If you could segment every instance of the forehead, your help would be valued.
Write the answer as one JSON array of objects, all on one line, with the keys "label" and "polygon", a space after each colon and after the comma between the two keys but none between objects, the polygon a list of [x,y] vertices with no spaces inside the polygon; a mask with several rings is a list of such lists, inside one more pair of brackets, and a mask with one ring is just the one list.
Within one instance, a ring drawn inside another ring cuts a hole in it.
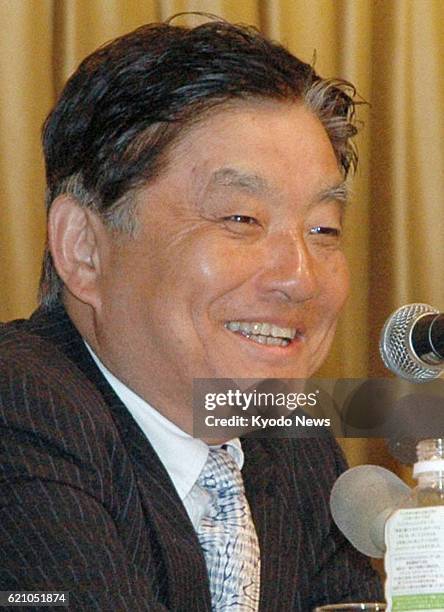
[{"label": "forehead", "polygon": [[206,186],[221,187],[238,187],[246,192],[255,193],[282,184],[283,180],[290,185],[294,181],[309,183],[313,181],[320,182],[325,178],[326,183],[339,182],[342,176],[330,139],[320,120],[300,102],[286,102],[267,100],[240,101],[215,109],[187,131],[172,150],[167,170],[170,175],[186,169],[188,179],[205,181]]},{"label": "forehead", "polygon": [[342,183],[343,177],[326,130],[318,118],[300,102],[260,100],[236,102],[214,109],[186,130],[170,151],[165,168],[159,177],[147,186],[148,191],[157,192],[163,197],[197,203],[211,191],[234,192],[276,199],[313,199],[314,195]]}]

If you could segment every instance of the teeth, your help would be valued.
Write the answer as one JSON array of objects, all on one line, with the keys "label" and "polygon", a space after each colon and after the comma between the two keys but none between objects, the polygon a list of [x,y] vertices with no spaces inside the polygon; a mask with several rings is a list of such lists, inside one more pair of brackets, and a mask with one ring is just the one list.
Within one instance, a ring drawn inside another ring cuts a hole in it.
[{"label": "teeth", "polygon": [[247,334],[252,334],[253,332],[254,326],[253,324],[245,323],[240,323],[239,326],[239,331],[240,331]]},{"label": "teeth", "polygon": [[279,337],[290,338],[294,338],[294,335],[291,329],[287,328],[282,328],[275,326],[271,329],[271,335],[275,338]]},{"label": "teeth", "polygon": [[249,339],[261,344],[271,345],[276,346],[286,346],[290,343],[288,339],[278,338],[274,338],[269,336],[259,335],[248,335]]},{"label": "teeth", "polygon": [[[297,331],[293,328],[284,328],[269,323],[253,322],[241,322],[233,321],[225,324],[226,328],[232,331],[239,332],[248,337],[257,341],[262,344],[280,345],[282,339],[285,340],[287,344],[295,338]],[[266,340],[261,340],[262,337]]]},{"label": "teeth", "polygon": [[272,326],[268,323],[262,323],[261,326],[261,332],[259,332],[263,335],[270,335],[271,330]]},{"label": "teeth", "polygon": [[288,340],[286,339],[277,338],[273,337],[267,337],[267,344],[269,345],[273,345],[277,346],[284,342],[288,344]]}]

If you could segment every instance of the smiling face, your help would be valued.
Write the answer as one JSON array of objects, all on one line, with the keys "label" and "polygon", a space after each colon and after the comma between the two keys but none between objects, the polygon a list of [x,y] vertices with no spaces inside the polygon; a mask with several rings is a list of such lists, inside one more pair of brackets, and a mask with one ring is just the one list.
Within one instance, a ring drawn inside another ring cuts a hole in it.
[{"label": "smiling face", "polygon": [[215,112],[188,132],[172,152],[167,171],[137,194],[140,229],[135,238],[111,239],[101,246],[105,263],[97,287],[98,297],[94,312],[94,337],[88,338],[102,360],[115,375],[179,425],[190,430],[190,412],[183,408],[189,400],[193,378],[306,378],[313,374],[324,360],[332,340],[338,315],[346,298],[348,283],[347,265],[341,247],[341,228],[345,189],[332,146],[320,121],[300,104],[269,101],[243,102]]}]

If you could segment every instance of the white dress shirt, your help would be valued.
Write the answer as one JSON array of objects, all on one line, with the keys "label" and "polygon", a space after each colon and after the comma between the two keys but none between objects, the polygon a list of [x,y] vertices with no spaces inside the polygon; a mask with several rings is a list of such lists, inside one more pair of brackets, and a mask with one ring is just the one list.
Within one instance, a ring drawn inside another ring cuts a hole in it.
[{"label": "white dress shirt", "polygon": [[[131,414],[154,449],[169,475],[186,509],[192,523],[196,529],[207,508],[209,501],[209,494],[197,484],[197,480],[208,457],[209,447],[204,441],[194,438],[165,417],[113,375],[102,363],[89,345],[85,342],[90,353],[98,367],[117,395]],[[244,457],[239,437],[224,443],[240,470],[243,465]]]}]

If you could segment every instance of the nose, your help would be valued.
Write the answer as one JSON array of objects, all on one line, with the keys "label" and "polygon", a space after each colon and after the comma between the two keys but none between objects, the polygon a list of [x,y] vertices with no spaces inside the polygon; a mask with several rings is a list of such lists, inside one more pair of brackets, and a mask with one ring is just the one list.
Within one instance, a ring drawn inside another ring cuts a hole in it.
[{"label": "nose", "polygon": [[276,300],[291,303],[301,303],[313,299],[319,292],[318,264],[309,249],[300,231],[288,231],[271,239],[267,249],[266,260],[257,278],[259,290],[267,300]]}]

